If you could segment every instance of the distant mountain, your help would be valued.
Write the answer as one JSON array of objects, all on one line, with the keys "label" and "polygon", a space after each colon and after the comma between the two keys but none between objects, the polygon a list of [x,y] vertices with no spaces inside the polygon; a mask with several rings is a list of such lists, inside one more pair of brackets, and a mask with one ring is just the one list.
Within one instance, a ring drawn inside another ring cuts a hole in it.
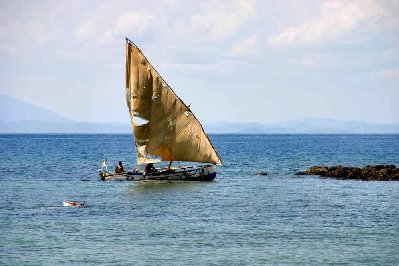
[{"label": "distant mountain", "polygon": [[227,134],[231,133],[240,134],[277,134],[281,133],[288,134],[380,134],[390,134],[399,133],[399,123],[385,124],[376,124],[358,121],[345,121],[321,118],[306,118],[299,120],[294,120],[273,124],[247,123],[238,123],[224,122],[205,124],[204,127],[207,133]]},{"label": "distant mountain", "polygon": [[74,121],[66,117],[57,114],[53,112],[19,100],[13,97],[5,95],[0,95],[0,133],[132,133],[131,126],[127,124],[111,123],[102,123],[80,122]]},{"label": "distant mountain", "polygon": [[[31,104],[19,100],[13,97],[5,95],[0,95],[0,133],[131,133],[132,131],[130,124],[108,123],[78,122]],[[320,133],[325,134],[379,134],[399,133],[399,123],[387,124],[378,124],[356,121],[345,121],[321,118],[306,118],[299,120],[292,120],[274,124],[221,122],[204,124],[204,128],[207,133],[220,134],[293,134],[316,134]]]},{"label": "distant mountain", "polygon": [[18,99],[11,96],[5,95],[0,95],[0,121],[10,121],[33,120],[51,122],[58,122],[56,123],[65,122],[72,122],[72,120],[63,116],[57,114],[48,110],[41,108],[29,103],[26,103]]},{"label": "distant mountain", "polygon": [[70,122],[58,123],[42,121],[28,120],[23,121],[0,121],[0,133],[131,133],[132,131],[131,126],[123,124],[115,123],[101,123],[79,122]]},{"label": "distant mountain", "polygon": [[354,133],[358,134],[369,133],[399,133],[399,123],[385,124],[375,124],[366,122],[358,121],[345,121],[332,119],[320,118],[314,118],[310,117],[299,120],[295,120],[278,123],[277,126],[285,128],[295,129],[296,132],[303,133],[328,133],[332,134],[337,133],[346,133],[350,134]]},{"label": "distant mountain", "polygon": [[204,124],[204,128],[207,133],[222,134],[236,133],[237,134],[263,134],[284,133],[295,133],[295,130],[290,128],[281,127],[274,125],[269,124],[253,123],[246,123],[224,122],[219,122],[217,123],[212,123]]}]

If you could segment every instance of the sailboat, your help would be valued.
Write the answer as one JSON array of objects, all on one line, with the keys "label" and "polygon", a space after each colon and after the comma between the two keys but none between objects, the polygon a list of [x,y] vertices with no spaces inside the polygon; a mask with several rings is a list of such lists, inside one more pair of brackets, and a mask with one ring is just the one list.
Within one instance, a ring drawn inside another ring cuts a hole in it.
[{"label": "sailboat", "polygon": [[[136,150],[136,159],[137,165],[147,165],[143,171],[137,168],[130,172],[119,175],[100,172],[101,180],[174,180],[197,181],[212,181],[216,176],[216,165],[221,165],[222,161],[200,123],[188,106],[181,100],[161,76],[137,46],[130,40],[126,38],[126,101],[131,120]],[[182,162],[203,163],[198,165],[172,167],[172,162]],[[152,165],[162,161],[168,161],[170,166],[162,168],[156,168]]]}]

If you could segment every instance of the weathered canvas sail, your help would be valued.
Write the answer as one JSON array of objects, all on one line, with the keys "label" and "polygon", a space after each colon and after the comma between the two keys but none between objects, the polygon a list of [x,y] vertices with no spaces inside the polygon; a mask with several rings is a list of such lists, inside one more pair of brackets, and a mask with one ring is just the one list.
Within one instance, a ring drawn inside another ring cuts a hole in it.
[{"label": "weathered canvas sail", "polygon": [[199,122],[191,111],[173,91],[170,87],[162,78],[139,49],[138,47],[128,40],[126,40],[126,98],[131,118],[135,140],[137,156],[137,164],[141,164],[159,161],[159,160],[150,156],[156,156],[160,158],[164,161],[186,161],[221,164],[221,160]]}]

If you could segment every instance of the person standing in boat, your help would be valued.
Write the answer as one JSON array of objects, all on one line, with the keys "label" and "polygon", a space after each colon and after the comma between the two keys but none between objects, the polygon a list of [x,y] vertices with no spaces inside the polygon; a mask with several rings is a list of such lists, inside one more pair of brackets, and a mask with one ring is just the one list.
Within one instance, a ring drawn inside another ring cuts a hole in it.
[{"label": "person standing in boat", "polygon": [[123,174],[124,173],[124,169],[122,163],[122,161],[119,161],[118,165],[115,167],[115,173],[119,175]]}]

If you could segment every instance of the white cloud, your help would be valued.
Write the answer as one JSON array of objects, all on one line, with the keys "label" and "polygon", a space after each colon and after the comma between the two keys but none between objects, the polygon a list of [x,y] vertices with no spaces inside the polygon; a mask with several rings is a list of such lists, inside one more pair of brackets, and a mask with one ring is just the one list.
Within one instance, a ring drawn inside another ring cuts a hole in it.
[{"label": "white cloud", "polygon": [[395,47],[393,48],[384,49],[383,51],[383,55],[388,57],[399,56],[399,47]]},{"label": "white cloud", "polygon": [[129,32],[134,31],[135,34],[142,34],[148,27],[151,23],[153,16],[147,11],[129,11],[119,16],[115,24],[115,31],[119,33]]},{"label": "white cloud", "polygon": [[54,41],[57,37],[57,33],[53,30],[43,23],[38,21],[30,21],[26,22],[19,21],[12,23],[5,23],[0,26],[0,54],[11,54],[15,55],[21,52],[21,47],[28,45],[32,48],[37,45],[42,45]]},{"label": "white cloud", "polygon": [[118,41],[125,36],[138,36],[143,34],[148,29],[152,22],[153,15],[149,12],[145,10],[133,10],[125,11],[118,15],[118,9],[116,9],[104,14],[103,9],[105,8],[100,8],[78,27],[75,33],[75,37],[79,40],[95,39],[98,44],[112,44]]},{"label": "white cloud", "polygon": [[379,78],[390,78],[399,79],[399,68],[392,68],[388,69],[385,69],[373,72],[373,76]]},{"label": "white cloud", "polygon": [[[266,94],[276,109],[261,110],[261,114],[277,114],[273,119],[296,114],[303,106],[292,105],[279,112],[280,106],[287,106],[283,95],[291,95],[295,102],[318,102],[319,98],[331,99],[329,108],[346,116],[351,106],[345,107],[340,99],[334,100],[338,90],[350,98],[359,97],[359,88],[367,88],[371,93],[362,93],[360,113],[366,118],[371,115],[375,118],[397,120],[397,109],[390,108],[383,99],[397,107],[399,90],[389,88],[398,88],[398,49],[399,1],[381,0],[377,2],[369,0],[342,1],[296,0],[271,1],[209,0],[204,1],[166,0],[61,1],[2,1],[0,8],[0,76],[2,83],[0,90],[80,120],[84,119],[96,121],[101,117],[125,121],[126,111],[124,101],[124,36],[130,37],[141,47],[149,59],[171,85],[176,82],[192,98],[198,98],[195,92],[203,93],[204,87],[211,88],[223,98],[228,92],[231,97],[228,102],[242,104],[244,109],[267,106],[260,99]],[[259,92],[258,103],[242,100],[242,94],[230,94],[231,87],[238,88],[246,87],[249,96]],[[272,35],[268,43],[275,46],[292,45],[287,49],[274,49],[265,45],[266,37]],[[323,47],[296,47],[297,44],[312,44],[327,42]],[[208,113],[208,119],[213,119],[215,113],[205,107],[201,110]],[[345,40],[345,45],[338,47],[329,42]],[[76,101],[76,95],[85,102],[79,101],[72,108],[68,102]],[[236,119],[226,110],[224,119]],[[111,109],[102,108],[105,98]],[[375,96],[381,97],[381,105],[376,104]],[[306,88],[307,94],[302,95],[303,91],[296,88]],[[378,69],[380,65],[390,69]],[[195,76],[200,82],[192,82]],[[308,112],[315,111],[309,105]],[[66,92],[60,96],[59,89]],[[258,119],[267,119],[262,115]]]},{"label": "white cloud", "polygon": [[341,0],[324,2],[321,6],[319,17],[310,21],[307,21],[297,26],[293,26],[285,29],[279,33],[269,38],[268,43],[273,46],[287,46],[299,44],[311,44],[329,41],[336,39],[342,35],[354,29],[360,25],[383,17],[389,15],[389,13],[378,1],[368,0],[349,1]]},{"label": "white cloud", "polygon": [[306,55],[302,57],[300,62],[303,66],[308,67],[313,67],[319,64],[319,57],[316,55],[312,55],[312,54],[310,55]]},{"label": "white cloud", "polygon": [[88,20],[81,24],[76,31],[75,36],[80,40],[84,40],[89,38],[93,35],[94,27],[94,20]]},{"label": "white cloud", "polygon": [[196,73],[198,76],[198,72],[207,73],[208,77],[209,75],[220,76],[224,76],[229,74],[233,72],[237,69],[242,67],[242,62],[232,61],[217,61],[219,62],[207,63],[209,64],[203,63],[174,63],[160,64],[160,68],[171,69],[178,71],[181,73],[185,73],[190,74]]},{"label": "white cloud", "polygon": [[248,0],[238,0],[234,1],[216,1],[206,2],[202,7],[200,12],[191,16],[191,25],[193,30],[200,33],[204,33],[215,40],[221,40],[235,33],[248,21],[256,15],[256,10],[253,2]]},{"label": "white cloud", "polygon": [[257,48],[258,40],[256,36],[251,36],[253,37],[249,37],[241,42],[236,43],[232,48],[230,52],[231,55],[236,56],[244,56],[253,55],[257,53]]},{"label": "white cloud", "polygon": [[53,45],[64,38],[69,32],[65,29],[70,27],[71,23],[66,23],[65,20],[69,13],[68,12],[76,7],[75,3],[69,2],[67,9],[62,1],[52,1],[39,3],[31,1],[22,3],[14,1],[2,1],[0,5],[0,54],[8,56],[19,56],[27,53],[31,53],[33,49],[40,48],[47,45]]}]

